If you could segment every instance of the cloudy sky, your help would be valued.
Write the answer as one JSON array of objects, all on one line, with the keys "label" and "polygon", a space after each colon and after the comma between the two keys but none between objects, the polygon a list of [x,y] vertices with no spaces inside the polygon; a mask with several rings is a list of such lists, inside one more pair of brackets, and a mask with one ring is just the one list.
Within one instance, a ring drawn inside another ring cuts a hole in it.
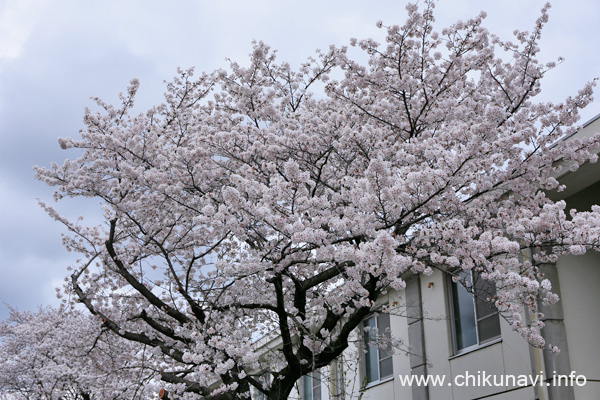
[{"label": "cloudy sky", "polygon": [[[308,0],[291,2],[286,0],[221,1],[163,0],[0,0],[0,319],[7,315],[7,303],[23,310],[56,303],[54,287],[62,284],[68,266],[76,257],[62,249],[60,238],[61,227],[45,215],[37,204],[36,197],[51,202],[51,190],[33,179],[32,167],[61,161],[76,154],[60,151],[57,142],[58,136],[75,136],[82,127],[83,107],[92,106],[91,95],[113,103],[132,77],[142,81],[137,102],[140,111],[162,101],[163,83],[174,75],[177,67],[194,67],[201,72],[227,66],[226,58],[242,62],[246,61],[253,39],[265,41],[278,51],[279,59],[297,65],[319,48],[324,49],[331,44],[346,45],[350,38],[381,37],[382,32],[374,26],[379,19],[387,25],[404,23],[406,1]],[[542,41],[542,59],[549,62],[562,55],[566,61],[550,73],[543,84],[543,100],[558,101],[576,92],[587,81],[600,76],[600,46],[598,26],[600,7],[598,0],[555,0]],[[489,30],[509,40],[514,29],[530,30],[545,0],[439,0],[436,9],[438,28],[477,15],[482,9],[488,13],[486,24]],[[96,204],[62,203],[59,208],[69,215],[92,214]],[[600,100],[583,112],[582,123],[600,112]]]}]

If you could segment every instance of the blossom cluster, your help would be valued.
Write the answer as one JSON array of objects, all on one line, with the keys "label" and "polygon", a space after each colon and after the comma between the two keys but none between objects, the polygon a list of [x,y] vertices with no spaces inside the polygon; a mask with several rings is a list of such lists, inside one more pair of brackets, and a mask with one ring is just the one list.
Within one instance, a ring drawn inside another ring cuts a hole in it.
[{"label": "blossom cluster", "polygon": [[[79,149],[80,158],[37,170],[37,178],[56,188],[56,198],[90,196],[101,201],[106,224],[93,228],[65,220],[48,205],[49,214],[67,226],[72,234],[64,239],[67,248],[81,253],[86,261],[75,267],[66,291],[85,305],[105,328],[121,338],[153,348],[155,359],[168,360],[155,367],[171,391],[184,391],[208,397],[226,391],[246,395],[251,387],[263,393],[288,394],[299,377],[331,362],[347,348],[349,335],[372,310],[378,297],[389,289],[402,290],[406,274],[474,270],[497,286],[497,296],[490,300],[532,345],[545,346],[535,326],[524,326],[517,317],[525,305],[536,315],[539,301],[557,302],[539,267],[563,254],[580,254],[599,247],[600,208],[567,214],[564,202],[552,202],[546,192],[563,189],[553,175],[559,162],[574,169],[586,161],[596,161],[595,147],[600,139],[559,140],[577,129],[578,111],[592,100],[592,83],[561,104],[535,102],[542,77],[555,65],[538,62],[538,40],[548,12],[546,7],[532,32],[517,32],[516,42],[502,41],[483,28],[483,14],[439,32],[432,31],[434,2],[426,1],[422,10],[411,4],[404,26],[377,24],[388,33],[384,46],[370,39],[351,41],[369,56],[368,66],[353,59],[347,49],[333,47],[316,55],[296,70],[276,60],[275,53],[264,43],[255,43],[248,67],[232,62],[229,69],[196,76],[193,70],[181,71],[167,87],[165,102],[142,114],[131,115],[138,83],[134,80],[118,107],[96,100],[101,111],[86,110],[81,137],[60,139],[60,147]],[[314,82],[323,82],[324,92],[313,93]],[[338,81],[329,75],[338,69]]]}]

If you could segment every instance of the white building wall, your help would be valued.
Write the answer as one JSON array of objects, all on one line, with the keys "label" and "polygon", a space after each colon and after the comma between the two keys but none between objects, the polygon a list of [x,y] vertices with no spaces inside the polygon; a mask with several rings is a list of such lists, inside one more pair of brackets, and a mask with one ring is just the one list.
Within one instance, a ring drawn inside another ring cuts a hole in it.
[{"label": "white building wall", "polygon": [[[491,400],[506,400],[549,399],[545,387],[526,387],[516,389],[512,386],[496,387],[467,386],[461,387],[453,385],[456,376],[483,374],[500,376],[517,375],[533,376],[544,370],[542,358],[549,356],[548,352],[531,348],[521,336],[514,332],[506,321],[501,321],[501,339],[464,354],[453,355],[451,325],[448,318],[448,289],[444,273],[437,271],[431,276],[422,278],[420,282],[424,322],[423,336],[427,354],[427,375],[446,376],[446,386],[429,386],[429,399],[458,400],[485,398]],[[563,257],[557,262],[558,267],[571,367],[577,374],[596,381],[600,379],[600,253],[590,253],[579,257]],[[415,399],[412,388],[401,384],[399,376],[411,376],[409,356],[401,350],[393,358],[394,378],[364,387],[362,365],[360,361],[361,347],[360,333],[356,332],[351,339],[350,348],[345,352],[343,364],[346,391],[344,399],[384,400],[391,399]],[[406,315],[406,292],[399,291],[391,293],[379,302],[388,304],[391,310],[391,328],[395,337],[404,339],[407,347],[408,327]],[[595,399],[600,391],[600,382],[588,382],[584,387],[574,387],[576,399]],[[334,400],[332,384],[324,378],[322,389],[322,400]],[[544,377],[551,376],[551,371],[544,371]],[[298,398],[298,392],[294,392],[292,398]],[[324,374],[331,373],[325,369]]]},{"label": "white building wall", "polygon": [[[432,276],[420,278],[423,313],[423,336],[426,349],[428,375],[445,376],[445,386],[429,386],[429,399],[453,399],[458,400],[473,399],[488,395],[493,395],[488,399],[507,400],[536,399],[533,387],[515,389],[511,387],[458,387],[453,385],[456,375],[474,374],[485,371],[488,375],[533,375],[529,346],[522,337],[513,331],[507,322],[502,321],[502,338],[465,354],[453,356],[451,326],[448,317],[448,291],[444,274],[436,270]],[[398,375],[410,376],[411,372],[409,356],[400,350],[394,357],[394,375],[393,380],[367,387],[363,395],[363,399],[418,399],[411,387],[402,385]],[[389,294],[389,305],[391,309],[391,328],[395,337],[404,339],[408,347],[408,325],[406,315],[406,291],[400,291]]]},{"label": "white building wall", "polygon": [[584,386],[574,386],[576,399],[593,399],[600,398],[600,253],[589,253],[583,256],[570,256],[562,257],[557,263],[561,289],[565,325],[567,336],[569,355],[572,370],[595,382],[589,382]]},{"label": "white building wall", "polygon": [[[544,386],[516,388],[512,386],[496,387],[467,386],[459,387],[452,384],[458,375],[464,376],[467,372],[472,375],[483,374],[500,376],[515,375],[533,376],[543,371],[544,377],[551,376],[551,371],[544,371],[543,357],[549,356],[549,352],[531,348],[523,338],[512,330],[508,322],[501,320],[501,338],[467,353],[458,355],[453,354],[451,325],[449,320],[448,289],[446,278],[442,272],[436,271],[430,276],[420,278],[423,313],[423,335],[428,363],[427,375],[446,376],[446,386],[429,386],[429,400],[460,400],[485,398],[491,400],[507,400],[548,399],[548,393]],[[600,253],[590,253],[584,256],[560,258],[557,264],[568,340],[568,350],[572,369],[592,380],[600,380]],[[392,379],[364,387],[362,366],[359,360],[361,352],[359,332],[351,338],[352,344],[345,354],[344,371],[346,390],[345,399],[384,400],[391,399],[406,400],[416,398],[411,387],[402,385],[399,376],[411,376],[410,360],[406,352],[398,351],[393,360],[394,374]],[[406,315],[406,291],[397,291],[382,298],[379,302],[387,304],[391,311],[391,327],[394,337],[403,339],[407,351],[408,341],[408,325]],[[575,399],[596,399],[600,390],[600,382],[589,382],[583,387],[575,387]],[[322,400],[334,400],[326,393],[331,392],[324,382]]]}]

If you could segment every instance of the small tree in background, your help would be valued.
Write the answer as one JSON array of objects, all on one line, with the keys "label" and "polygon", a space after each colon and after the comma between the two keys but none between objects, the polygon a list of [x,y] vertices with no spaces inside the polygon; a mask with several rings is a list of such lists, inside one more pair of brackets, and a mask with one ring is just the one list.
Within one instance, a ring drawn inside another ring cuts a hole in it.
[{"label": "small tree in background", "polygon": [[[592,100],[592,83],[560,104],[535,102],[543,75],[555,65],[538,62],[538,41],[548,13],[545,7],[532,32],[517,32],[515,43],[501,41],[481,26],[484,15],[455,24],[439,33],[433,30],[433,2],[427,0],[423,9],[408,5],[408,19],[403,26],[389,26],[384,46],[367,39],[350,43],[368,54],[368,66],[353,60],[345,48],[330,48],[296,70],[275,60],[275,53],[262,43],[255,43],[248,67],[232,63],[229,70],[194,76],[192,71],[182,71],[167,87],[165,102],[140,115],[129,115],[139,82],[134,80],[118,107],[96,100],[103,112],[86,111],[81,139],[60,138],[60,147],[81,149],[81,157],[35,171],[37,178],[56,188],[56,197],[92,197],[102,202],[106,224],[89,227],[66,220],[47,204],[43,207],[73,233],[64,240],[68,249],[81,253],[86,261],[73,272],[68,290],[97,318],[98,324],[123,340],[154,348],[153,365],[170,391],[208,398],[245,398],[252,387],[272,399],[286,399],[299,377],[329,364],[347,348],[350,334],[373,309],[376,298],[390,289],[403,289],[405,273],[429,274],[433,271],[474,270],[497,287],[494,305],[533,346],[546,346],[539,333],[519,320],[523,305],[535,314],[538,300],[557,301],[548,281],[539,274],[538,265],[566,253],[580,254],[599,245],[600,208],[565,215],[565,203],[549,200],[544,191],[562,189],[554,177],[559,159],[574,169],[588,160],[597,161],[592,149],[599,139],[559,141],[577,129],[578,111]],[[272,332],[282,339],[276,350],[264,355],[253,339]],[[525,249],[535,250],[536,258],[522,260],[520,256]],[[312,94],[316,82],[324,82],[324,93]],[[333,70],[342,71],[338,81],[329,76]]]},{"label": "small tree in background", "polygon": [[152,353],[141,344],[123,341],[108,333],[93,319],[83,313],[47,307],[36,312],[19,312],[12,309],[8,318],[0,323],[0,393],[13,399],[74,400],[111,399],[144,399],[157,391],[153,384],[154,370],[145,367],[147,360]]}]

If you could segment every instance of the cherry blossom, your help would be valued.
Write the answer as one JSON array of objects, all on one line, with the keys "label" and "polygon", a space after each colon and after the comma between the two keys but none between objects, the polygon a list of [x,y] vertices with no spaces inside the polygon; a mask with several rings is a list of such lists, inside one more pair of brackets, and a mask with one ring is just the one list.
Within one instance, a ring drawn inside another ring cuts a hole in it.
[{"label": "cherry blossom", "polygon": [[301,376],[330,363],[348,348],[350,335],[376,307],[377,297],[391,289],[402,290],[406,274],[441,272],[456,275],[456,269],[475,270],[498,287],[494,304],[532,346],[546,346],[534,324],[525,327],[518,316],[525,306],[535,315],[539,301],[558,301],[538,267],[564,254],[580,254],[600,246],[600,207],[584,212],[569,212],[564,202],[553,202],[545,193],[562,189],[555,177],[558,162],[573,168],[594,160],[599,138],[560,140],[577,131],[578,111],[591,102],[593,82],[560,104],[536,101],[542,78],[555,64],[538,61],[538,43],[549,12],[546,5],[531,32],[515,32],[515,42],[501,40],[483,28],[484,14],[455,24],[439,32],[434,31],[434,1],[426,1],[421,7],[407,6],[408,18],[403,26],[376,23],[388,33],[384,45],[369,39],[350,42],[369,57],[367,65],[352,58],[346,47],[319,52],[297,69],[276,60],[276,53],[263,43],[255,43],[248,65],[232,62],[229,69],[200,74],[184,69],[166,87],[165,102],[141,114],[131,115],[139,82],[134,80],[117,106],[95,99],[100,111],[86,110],[80,137],[59,139],[60,148],[79,150],[79,158],[36,170],[37,178],[56,188],[55,199],[89,197],[101,202],[105,223],[97,227],[69,221],[45,203],[43,207],[72,233],[63,239],[67,248],[81,254],[83,262],[75,267],[65,291],[87,307],[101,328],[126,341],[154,349],[150,361],[169,392],[209,398],[248,397],[251,387],[273,399],[285,399]]},{"label": "cherry blossom", "polygon": [[73,399],[89,400],[94,399],[143,399],[157,392],[157,381],[153,370],[145,367],[148,357],[144,347],[132,342],[126,342],[104,332],[96,321],[79,312],[47,307],[36,312],[18,312],[12,308],[8,318],[0,324],[0,394],[12,399],[42,399],[46,400]]}]

